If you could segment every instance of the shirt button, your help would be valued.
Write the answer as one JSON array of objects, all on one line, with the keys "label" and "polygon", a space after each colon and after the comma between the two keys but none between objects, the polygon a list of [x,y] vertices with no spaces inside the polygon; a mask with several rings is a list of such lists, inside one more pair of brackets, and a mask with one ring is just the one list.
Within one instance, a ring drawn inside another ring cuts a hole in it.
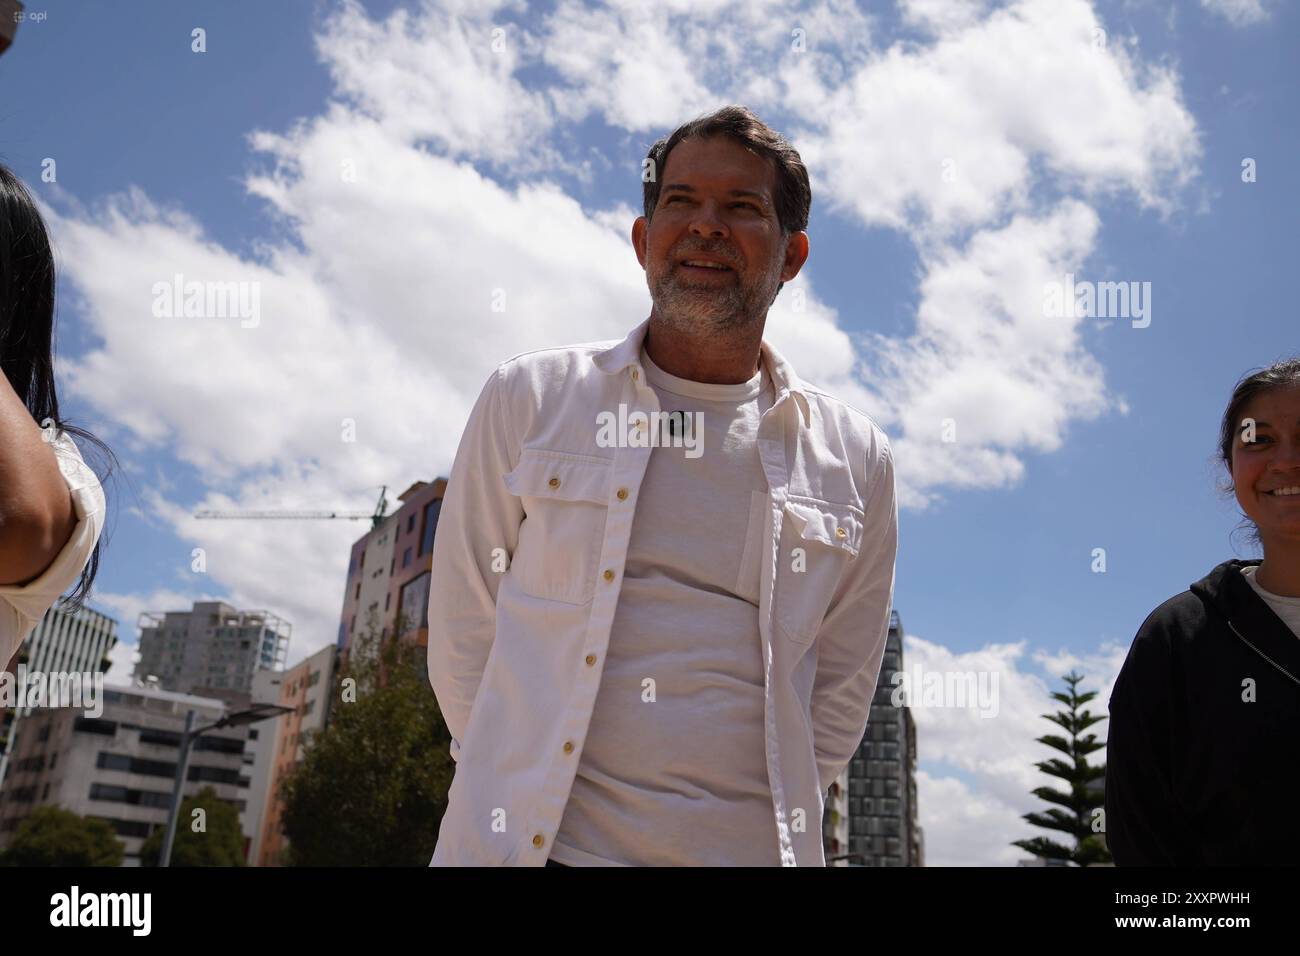
[{"label": "shirt button", "polygon": [[585,661],[588,666],[594,666],[597,658],[594,654],[590,654],[586,656]]},{"label": "shirt button", "polygon": [[566,741],[563,746],[564,752],[566,753],[570,753],[573,751],[574,747],[573,743],[570,741]]},{"label": "shirt button", "polygon": [[544,838],[541,834],[537,834],[533,837],[532,842],[534,846],[539,848],[543,846],[544,842]]},{"label": "shirt button", "polygon": [[621,500],[626,500],[629,493],[627,488],[620,488],[617,492],[617,497]]},{"label": "shirt button", "polygon": [[606,569],[603,574],[604,579],[608,582],[610,582],[614,580],[615,575],[612,569]]},{"label": "shirt button", "polygon": [[551,488],[558,488],[560,485],[560,479],[557,477],[552,477],[548,483]]},{"label": "shirt button", "polygon": [[837,537],[842,538],[846,538],[847,534],[844,528],[837,528],[835,533]]},{"label": "shirt button", "polygon": [[638,370],[634,368],[631,373],[634,381],[638,380],[639,376]]}]

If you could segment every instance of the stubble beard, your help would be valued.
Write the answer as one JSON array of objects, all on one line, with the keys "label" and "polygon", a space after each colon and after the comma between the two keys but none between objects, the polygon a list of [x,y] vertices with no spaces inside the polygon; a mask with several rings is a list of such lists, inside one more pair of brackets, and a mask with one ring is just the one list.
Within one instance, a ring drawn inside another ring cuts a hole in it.
[{"label": "stubble beard", "polygon": [[695,283],[681,272],[682,266],[674,264],[652,275],[647,271],[647,281],[656,313],[664,323],[675,331],[691,338],[716,339],[728,338],[764,319],[776,291],[778,269],[755,284],[747,285],[738,272],[729,283]]}]

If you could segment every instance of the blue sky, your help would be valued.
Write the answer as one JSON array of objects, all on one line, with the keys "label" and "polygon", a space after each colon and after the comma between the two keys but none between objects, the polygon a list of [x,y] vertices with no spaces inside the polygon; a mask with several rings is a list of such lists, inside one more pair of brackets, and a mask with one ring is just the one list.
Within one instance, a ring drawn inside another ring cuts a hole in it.
[{"label": "blue sky", "polygon": [[[923,819],[933,862],[1012,862],[1033,785],[1046,692],[1072,664],[1105,696],[1134,632],[1151,609],[1230,556],[1237,508],[1215,492],[1217,423],[1237,377],[1300,348],[1287,282],[1297,187],[1296,68],[1285,41],[1300,27],[1294,6],[1237,0],[1196,3],[912,0],[908,3],[754,5],[646,19],[586,5],[221,4],[198,15],[169,3],[133,3],[130,16],[90,3],[24,24],[0,64],[0,155],[46,202],[62,261],[58,342],[64,414],[110,442],[122,463],[95,604],[119,616],[130,641],[138,611],[177,608],[209,595],[293,619],[292,663],[334,640],[354,523],[194,522],[185,516],[201,506],[371,508],[378,491],[446,473],[469,406],[492,364],[525,348],[619,336],[647,314],[649,298],[626,236],[641,201],[636,169],[649,143],[689,117],[726,102],[746,102],[804,151],[813,179],[807,314],[790,313],[783,293],[768,327],[804,377],[872,412],[893,440],[904,486],[895,604],[909,633],[909,664],[999,670],[1004,714],[991,722],[919,711]],[[1021,298],[1010,308],[956,295],[972,275],[1058,275],[1065,265],[1082,280],[1151,282],[1151,325],[1083,319],[1065,344],[1037,344]],[[263,282],[263,327],[242,331],[231,320],[162,325],[148,314],[152,281],[202,273]],[[965,438],[946,450],[929,439],[941,384]],[[509,285],[514,304],[504,317],[485,312],[476,285]],[[985,321],[1002,336],[993,352],[952,344]],[[805,26],[816,59],[785,53],[791,23]],[[332,172],[344,156],[358,161],[361,182],[342,189]],[[340,446],[339,417],[356,418],[362,441]],[[493,25],[507,27],[506,52],[483,56]],[[552,248],[594,266],[557,273]],[[944,157],[956,157],[957,190],[938,184]],[[40,182],[44,158],[57,160],[57,185]],[[208,573],[191,572],[192,548],[208,552]],[[192,28],[206,29],[207,53],[190,51]],[[1106,549],[1107,573],[1091,573],[1092,549]],[[1083,50],[1095,24],[1107,31],[1101,49]],[[1257,182],[1241,182],[1242,158],[1256,160]],[[971,251],[1008,229],[986,257]]]}]

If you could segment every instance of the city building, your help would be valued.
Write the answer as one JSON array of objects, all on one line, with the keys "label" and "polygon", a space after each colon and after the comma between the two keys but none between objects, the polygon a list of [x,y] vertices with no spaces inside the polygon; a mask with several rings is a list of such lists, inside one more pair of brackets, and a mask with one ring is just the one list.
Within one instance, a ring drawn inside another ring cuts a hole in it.
[{"label": "city building", "polygon": [[403,640],[419,646],[427,646],[427,620],[432,550],[437,521],[447,483],[444,477],[431,482],[417,481],[398,497],[402,507],[380,521],[353,545],[337,641],[337,645],[345,655],[350,652],[357,636],[373,625],[376,635],[390,635],[396,632],[399,620],[404,618],[407,624],[401,635]]},{"label": "city building", "polygon": [[851,860],[848,852],[849,842],[848,766],[832,782],[826,795],[823,817],[824,854],[828,866],[850,866]]},{"label": "city building", "polygon": [[282,672],[261,671],[255,676],[253,698],[259,703],[274,703],[294,709],[291,713],[259,723],[256,728],[257,736],[249,742],[253,752],[251,782],[249,793],[250,818],[254,823],[254,838],[249,857],[249,865],[268,866],[280,865],[288,840],[282,829],[283,802],[280,798],[280,785],[290,772],[303,758],[305,744],[312,735],[323,731],[330,717],[338,649],[331,644],[294,667]]},{"label": "city building", "polygon": [[194,602],[190,611],[144,612],[139,619],[139,660],[135,665],[134,680],[140,682],[156,676],[161,688],[179,693],[213,690],[251,691],[255,674],[260,670],[282,671],[286,657],[291,629],[289,623],[266,611],[240,611],[223,602]]},{"label": "city building", "polygon": [[848,766],[848,793],[847,797],[849,865],[882,866],[924,866],[924,839],[917,815],[916,774],[916,730],[910,707],[893,705],[894,675],[903,670],[903,632],[898,613],[891,612],[886,647],[864,738]]},{"label": "city building", "polygon": [[[23,720],[22,732],[17,736],[9,776],[0,788],[0,849],[7,847],[19,825],[35,808],[48,804],[109,823],[125,845],[125,866],[140,865],[140,848],[153,831],[166,826],[187,710],[196,711],[195,728],[209,726],[228,711],[224,700],[176,693],[147,686],[104,685],[102,716],[93,719],[76,707],[35,708]],[[235,805],[244,823],[249,780],[245,773],[245,743],[255,726],[208,731],[192,742],[183,796],[192,796],[210,784],[222,801]],[[246,855],[253,835],[244,829],[244,847]]]},{"label": "city building", "polygon": [[[62,609],[57,602],[45,614],[32,632],[24,641],[10,663],[10,672],[17,676],[21,665],[28,674],[74,674],[89,675],[106,673],[110,665],[109,654],[118,641],[116,620],[87,606],[71,612]],[[31,710],[26,707],[0,709],[0,785],[4,782],[9,762],[8,757],[23,719]]]}]

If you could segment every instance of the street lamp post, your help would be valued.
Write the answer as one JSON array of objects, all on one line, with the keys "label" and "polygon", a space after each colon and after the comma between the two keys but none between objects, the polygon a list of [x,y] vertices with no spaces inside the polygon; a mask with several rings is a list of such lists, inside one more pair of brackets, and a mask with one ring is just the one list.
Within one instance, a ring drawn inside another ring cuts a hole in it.
[{"label": "street lamp post", "polygon": [[230,726],[243,726],[291,712],[295,708],[274,704],[255,704],[249,709],[226,715],[213,723],[194,731],[195,711],[191,709],[187,711],[185,725],[181,738],[171,803],[159,866],[169,867],[176,833],[184,783],[187,771],[189,752],[194,741],[205,732]]}]

